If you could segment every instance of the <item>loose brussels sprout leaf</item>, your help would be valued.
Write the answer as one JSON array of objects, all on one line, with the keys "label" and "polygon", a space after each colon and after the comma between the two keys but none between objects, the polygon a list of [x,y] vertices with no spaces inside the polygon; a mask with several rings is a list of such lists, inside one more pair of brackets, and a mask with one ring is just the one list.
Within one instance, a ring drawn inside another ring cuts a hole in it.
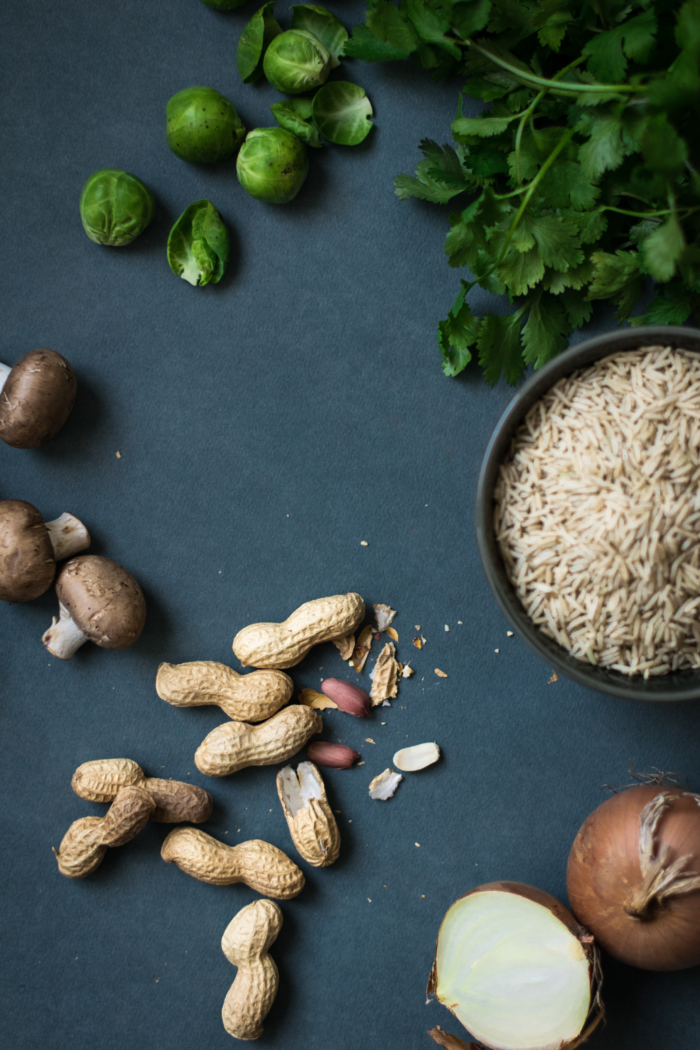
[{"label": "loose brussels sprout leaf", "polygon": [[249,0],[201,0],[202,3],[213,9],[226,11],[235,9],[244,5]]},{"label": "loose brussels sprout leaf", "polygon": [[244,83],[251,83],[257,81],[263,74],[262,62],[264,53],[272,39],[282,33],[282,29],[275,19],[272,14],[275,5],[274,1],[266,3],[249,21],[244,28],[238,43],[237,54],[237,68]]},{"label": "loose brussels sprout leaf", "polygon": [[212,163],[230,158],[238,149],[245,136],[246,131],[232,103],[215,89],[202,86],[195,86],[178,92],[170,99],[166,108],[166,130],[168,147],[180,158],[191,163]]},{"label": "loose brussels sprout leaf", "polygon": [[152,192],[139,178],[120,169],[101,169],[89,177],[82,191],[80,201],[80,213],[83,226],[88,237],[95,243],[112,246],[123,246],[128,244],[144,231],[153,219],[155,204]]},{"label": "loose brussels sprout leaf", "polygon": [[290,28],[305,30],[313,34],[325,47],[331,55],[331,69],[337,67],[340,63],[339,59],[346,41],[349,35],[336,16],[322,6],[310,5],[296,5],[292,7],[293,14]]},{"label": "loose brussels sprout leaf", "polygon": [[237,160],[237,176],[242,187],[253,197],[271,203],[283,204],[292,200],[300,190],[308,173],[308,159],[304,145],[295,135],[281,127],[257,128],[249,133],[239,152]]},{"label": "loose brussels sprout leaf", "polygon": [[312,100],[308,98],[293,98],[270,106],[273,115],[280,126],[294,134],[306,144],[316,148],[322,148],[323,144],[320,139],[316,128],[312,121]]},{"label": "loose brussels sprout leaf", "polygon": [[330,69],[331,57],[327,49],[313,34],[303,30],[289,30],[277,36],[270,44],[263,59],[263,71],[268,81],[279,91],[294,95],[316,88],[325,83]]},{"label": "loose brussels sprout leaf", "polygon": [[209,201],[204,199],[191,204],[177,220],[170,233],[167,246],[168,261],[173,272],[194,286],[203,286],[209,283],[218,283],[224,275],[228,261],[230,247],[227,229],[218,211]]},{"label": "loose brussels sprout leaf", "polygon": [[348,145],[356,145],[363,141],[369,133],[373,125],[369,118],[374,113],[363,88],[349,82],[337,81],[324,85],[313,98],[313,120],[320,134],[335,144]]}]

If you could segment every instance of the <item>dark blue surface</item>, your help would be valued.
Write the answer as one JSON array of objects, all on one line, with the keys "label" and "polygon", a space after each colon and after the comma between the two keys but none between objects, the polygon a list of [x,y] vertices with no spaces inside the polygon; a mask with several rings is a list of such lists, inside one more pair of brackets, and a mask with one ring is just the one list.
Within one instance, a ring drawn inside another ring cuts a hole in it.
[{"label": "dark blue surface", "polygon": [[[0,358],[10,363],[32,348],[49,345],[73,362],[80,386],[75,412],[57,440],[41,451],[0,448],[0,496],[28,499],[49,519],[68,509],[88,523],[94,548],[131,568],[146,591],[150,616],[140,643],[118,654],[87,646],[65,665],[47,655],[39,640],[56,607],[51,593],[29,605],[0,607],[2,775],[3,1044],[16,1050],[222,1049],[233,1045],[221,1024],[219,1009],[236,972],[220,951],[220,936],[235,912],[256,895],[242,886],[210,887],[161,862],[159,848],[168,826],[151,825],[131,844],[110,852],[96,875],[77,883],[59,876],[52,853],[72,820],[105,808],[83,802],[69,788],[75,766],[91,758],[131,756],[152,774],[192,780],[211,789],[216,805],[208,830],[228,842],[263,837],[295,855],[275,792],[275,769],[252,769],[218,782],[198,774],[191,756],[208,731],[225,719],[217,708],[177,710],[159,700],[153,686],[159,660],[215,659],[236,664],[230,646],[234,633],[252,620],[282,619],[304,600],[350,589],[398,608],[399,653],[417,669],[394,703],[361,722],[335,711],[325,716],[326,736],[362,749],[365,766],[325,775],[343,837],[341,859],[327,872],[308,869],[306,890],[283,908],[286,923],[273,951],[281,972],[280,992],[259,1045],[295,1050],[422,1050],[428,1026],[460,1030],[445,1009],[423,1003],[438,924],[450,902],[477,883],[499,878],[529,881],[565,899],[564,872],[569,847],[582,820],[605,796],[601,784],[626,782],[628,764],[682,771],[699,787],[700,706],[631,705],[559,680],[506,629],[479,566],[473,523],[474,484],[490,433],[512,393],[505,385],[491,392],[476,375],[450,382],[440,372],[434,328],[457,292],[442,249],[448,209],[396,201],[391,178],[415,166],[420,138],[448,139],[456,85],[436,85],[409,66],[345,64],[341,74],[366,86],[378,126],[362,148],[314,151],[307,185],[289,207],[264,206],[239,189],[233,164],[192,168],[172,156],[165,143],[165,104],[174,91],[200,82],[231,97],[248,127],[271,124],[272,88],[241,85],[234,66],[237,39],[255,4],[225,16],[193,0],[105,3],[5,0],[0,10],[3,118],[0,200],[3,229]],[[607,1028],[591,1042],[603,1050],[692,1050],[697,1044],[698,970],[659,975],[606,965]],[[153,226],[128,249],[99,248],[86,238],[77,213],[80,190],[89,173],[107,165],[135,172],[154,190],[159,208]],[[171,274],[164,255],[168,229],[188,203],[211,198],[234,234],[234,263],[218,288],[194,289]],[[401,745],[434,739],[445,749],[442,763],[406,779],[390,803],[371,802],[366,787]],[[349,672],[328,644],[292,672],[298,688]],[[362,19],[363,4],[331,4],[348,26]],[[420,653],[410,645],[417,623],[428,642]]]}]

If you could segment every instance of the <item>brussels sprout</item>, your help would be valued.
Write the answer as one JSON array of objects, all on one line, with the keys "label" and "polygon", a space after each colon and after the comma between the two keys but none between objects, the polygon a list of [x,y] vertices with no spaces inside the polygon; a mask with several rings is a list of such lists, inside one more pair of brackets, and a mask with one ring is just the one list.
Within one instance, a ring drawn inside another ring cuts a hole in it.
[{"label": "brussels sprout", "polygon": [[321,42],[312,34],[305,30],[298,29],[284,32],[277,36],[270,42],[263,60],[263,68],[266,78],[277,90],[290,94],[297,94],[316,88],[325,83],[331,67],[331,55]]},{"label": "brussels sprout", "polygon": [[212,9],[221,10],[232,10],[242,6],[249,1],[247,0],[201,0],[201,2]]},{"label": "brussels sprout", "polygon": [[194,286],[203,286],[209,283],[218,283],[224,275],[228,261],[230,247],[227,229],[217,209],[208,200],[202,199],[190,205],[177,220],[170,233],[167,246],[168,261],[173,272]]},{"label": "brussels sprout", "polygon": [[80,197],[80,213],[83,226],[89,238],[96,243],[113,246],[124,246],[132,241],[147,228],[154,216],[155,204],[152,192],[139,178],[122,170],[109,168],[96,171],[86,182]]},{"label": "brussels sprout", "polygon": [[170,99],[166,109],[168,146],[177,156],[186,161],[208,163],[226,160],[236,152],[245,136],[245,129],[232,103],[215,89],[201,86],[195,86],[178,92]]},{"label": "brussels sprout", "polygon": [[237,160],[237,173],[239,181],[245,190],[255,198],[268,202],[282,204],[291,201],[299,192],[308,172],[308,160],[304,146],[294,134],[280,127],[254,129],[248,135],[240,150]]}]

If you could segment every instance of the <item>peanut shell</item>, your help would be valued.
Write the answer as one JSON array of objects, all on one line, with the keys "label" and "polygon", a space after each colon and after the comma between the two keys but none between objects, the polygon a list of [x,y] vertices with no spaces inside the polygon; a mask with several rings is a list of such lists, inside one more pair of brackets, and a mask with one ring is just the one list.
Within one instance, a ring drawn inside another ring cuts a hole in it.
[{"label": "peanut shell", "polygon": [[321,717],[317,711],[304,705],[292,705],[279,712],[266,722],[254,726],[238,722],[228,722],[214,729],[205,739],[195,753],[195,764],[202,773],[217,777],[226,776],[249,766],[262,766],[276,764],[287,760],[297,753],[313,735],[322,731],[323,725]]},{"label": "peanut shell", "polygon": [[222,1019],[226,1031],[235,1038],[243,1040],[256,1040],[262,1033],[264,1020],[272,1005],[278,989],[279,977],[275,962],[267,953],[280,931],[283,920],[281,909],[272,900],[256,900],[240,910],[229,924],[223,935],[221,945],[226,958],[239,970],[225,999],[222,1010]]},{"label": "peanut shell", "polygon": [[290,668],[299,663],[314,645],[352,634],[363,620],[365,612],[364,601],[358,593],[348,593],[310,601],[299,607],[283,623],[259,623],[250,625],[239,632],[233,640],[233,650],[243,666],[252,666],[260,668]]},{"label": "peanut shell", "polygon": [[277,790],[292,839],[299,853],[307,862],[316,867],[330,866],[338,858],[340,847],[340,837],[338,827],[327,800],[325,786],[318,770],[312,762],[301,762],[296,773],[289,765],[277,774]]},{"label": "peanut shell", "polygon": [[189,783],[157,778],[148,778],[137,763],[129,759],[102,759],[83,763],[74,773],[71,784],[76,794],[85,799],[98,802],[112,801],[124,786],[137,785],[147,790],[155,801],[156,806],[149,818],[155,822],[188,822],[199,823],[206,821],[211,814],[213,803],[211,796],[202,788]]},{"label": "peanut shell", "polygon": [[168,863],[173,863],[185,872],[201,881],[214,885],[227,885],[242,882],[259,893],[279,899],[290,899],[299,894],[305,881],[302,871],[280,849],[262,840],[251,840],[235,846],[229,846],[198,829],[185,827],[172,830],[163,842],[161,857]]},{"label": "peanut shell", "polygon": [[104,818],[88,816],[73,822],[64,836],[58,851],[54,850],[60,873],[71,878],[83,878],[92,873],[100,865],[108,847],[120,846],[134,838],[144,827],[155,807],[155,803],[150,794],[141,787],[129,786],[121,789]]},{"label": "peanut shell", "polygon": [[156,681],[156,690],[160,698],[174,706],[183,707],[217,704],[231,719],[248,722],[260,722],[270,717],[290,700],[293,690],[293,681],[280,670],[259,670],[243,676],[226,665],[212,661],[195,661],[180,664],[161,663],[158,669]]}]

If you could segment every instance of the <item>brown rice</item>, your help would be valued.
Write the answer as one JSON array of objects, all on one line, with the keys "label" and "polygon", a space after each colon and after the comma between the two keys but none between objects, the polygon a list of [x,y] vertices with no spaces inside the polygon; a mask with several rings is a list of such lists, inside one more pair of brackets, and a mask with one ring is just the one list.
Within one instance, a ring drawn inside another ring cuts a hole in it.
[{"label": "brown rice", "polygon": [[531,408],[513,440],[496,485],[494,527],[509,578],[531,619],[547,634],[580,660],[632,675],[657,675],[700,665],[700,355],[667,347],[645,347],[612,355],[559,381]]}]

